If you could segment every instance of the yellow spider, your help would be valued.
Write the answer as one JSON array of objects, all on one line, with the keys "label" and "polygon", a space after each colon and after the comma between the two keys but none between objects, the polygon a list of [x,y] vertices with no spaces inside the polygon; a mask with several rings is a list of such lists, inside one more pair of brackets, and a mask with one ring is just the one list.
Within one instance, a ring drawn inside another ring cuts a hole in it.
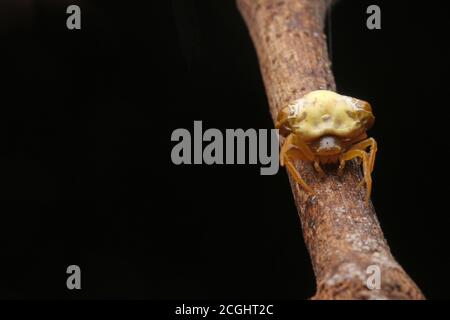
[{"label": "yellow spider", "polygon": [[[328,163],[339,163],[338,174],[342,175],[346,162],[354,158],[361,158],[363,167],[364,179],[358,186],[359,188],[365,180],[366,186],[366,203],[370,198],[372,183],[371,174],[373,170],[377,148],[376,140],[367,137],[366,131],[373,125],[375,119],[370,104],[364,101],[325,90],[319,90],[311,92],[279,111],[276,127],[280,130],[280,134],[286,138],[281,148],[280,155],[281,166],[285,165],[297,183],[307,191],[313,193],[311,187],[307,185],[293,164],[294,159],[312,162],[315,169],[321,177],[325,174],[320,165]],[[370,153],[365,151],[370,146]]]}]

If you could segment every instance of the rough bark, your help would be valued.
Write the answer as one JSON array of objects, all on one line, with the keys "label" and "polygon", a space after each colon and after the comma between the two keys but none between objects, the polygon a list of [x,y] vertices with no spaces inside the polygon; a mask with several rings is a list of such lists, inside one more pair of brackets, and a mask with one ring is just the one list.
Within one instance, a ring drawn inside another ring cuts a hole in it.
[{"label": "rough bark", "polygon": [[[365,188],[357,189],[357,184],[362,178],[360,168],[354,163],[349,163],[342,178],[334,174],[334,169],[328,170],[327,176],[321,180],[310,165],[299,160],[295,165],[307,182],[316,192],[315,197],[309,197],[289,176],[302,227],[304,239],[311,257],[318,290],[312,299],[425,299],[420,290],[393,257],[381,229],[372,204],[367,205],[364,200]],[[272,116],[275,121],[279,110],[292,101],[313,90],[322,89],[335,90],[335,84],[328,57],[325,36],[323,32],[325,13],[331,1],[325,0],[237,0],[238,7],[249,29],[258,57]],[[381,288],[372,290],[367,287],[367,268],[372,265],[378,266],[381,271]]]}]

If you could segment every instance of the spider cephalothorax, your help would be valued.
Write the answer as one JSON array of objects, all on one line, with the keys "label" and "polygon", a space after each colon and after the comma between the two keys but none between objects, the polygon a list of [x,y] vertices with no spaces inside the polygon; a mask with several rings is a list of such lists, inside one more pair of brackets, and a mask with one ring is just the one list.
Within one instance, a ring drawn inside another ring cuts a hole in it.
[{"label": "spider cephalothorax", "polygon": [[[279,111],[276,127],[280,130],[280,134],[286,138],[281,149],[280,156],[281,165],[286,164],[287,168],[297,182],[308,192],[313,193],[312,189],[306,184],[293,164],[292,160],[302,160],[312,162],[317,172],[321,175],[325,174],[320,165],[327,163],[339,163],[338,174],[342,174],[345,166],[345,162],[354,158],[362,158],[364,177],[367,189],[365,201],[369,200],[372,182],[371,178],[377,149],[376,141],[372,138],[367,138],[366,132],[374,123],[374,118],[370,104],[364,101],[346,96],[340,95],[334,92],[325,90],[318,90],[311,92]],[[370,153],[365,151],[370,146]]]}]

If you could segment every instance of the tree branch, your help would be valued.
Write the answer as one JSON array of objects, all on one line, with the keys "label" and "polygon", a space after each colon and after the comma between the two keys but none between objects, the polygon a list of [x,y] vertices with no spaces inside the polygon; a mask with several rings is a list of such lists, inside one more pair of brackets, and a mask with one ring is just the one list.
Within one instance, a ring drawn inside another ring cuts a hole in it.
[{"label": "tree branch", "polygon": [[[392,256],[379,224],[372,204],[366,205],[364,198],[365,188],[356,189],[357,184],[362,178],[359,167],[354,163],[349,163],[342,178],[337,177],[332,169],[322,181],[309,164],[297,160],[297,169],[316,193],[314,197],[310,197],[289,177],[302,226],[304,239],[311,257],[317,285],[317,291],[313,299],[424,299],[423,294]],[[279,110],[296,99],[313,90],[322,89],[335,90],[335,85],[328,58],[325,37],[323,33],[325,12],[332,1],[326,0],[237,0],[238,7],[249,29],[258,57],[273,120],[275,121]],[[373,264],[381,269],[381,288],[372,290],[367,287],[367,268]]]}]

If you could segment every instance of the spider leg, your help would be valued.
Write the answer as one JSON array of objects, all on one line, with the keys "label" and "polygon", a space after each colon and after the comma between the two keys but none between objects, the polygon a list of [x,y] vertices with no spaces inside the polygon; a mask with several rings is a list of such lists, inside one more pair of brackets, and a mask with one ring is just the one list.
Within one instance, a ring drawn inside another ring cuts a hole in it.
[{"label": "spider leg", "polygon": [[298,145],[298,141],[294,141],[295,137],[295,134],[290,134],[286,139],[281,149],[280,154],[280,161],[282,166],[286,165],[287,169],[292,176],[296,182],[308,192],[313,194],[313,190],[306,183],[303,179],[298,171],[293,164],[292,160],[301,160],[312,161],[314,158],[313,153],[305,143]]},{"label": "spider leg", "polygon": [[377,149],[377,144],[375,139],[373,138],[369,138],[367,139],[359,142],[352,146],[350,149],[351,150],[357,149],[364,150],[368,147],[370,147],[369,160],[369,164],[370,172],[372,173],[373,171]]},{"label": "spider leg", "polygon": [[341,157],[340,162],[338,169],[338,172],[337,172],[339,176],[342,176],[344,171],[346,161],[342,158]]},{"label": "spider leg", "polygon": [[[377,145],[376,140],[372,138],[368,138],[353,145],[349,150],[353,150],[357,149],[360,150],[364,150],[368,147],[370,147],[369,159],[369,163],[370,173],[372,173],[374,168],[375,158],[377,150]],[[338,169],[338,176],[342,176],[344,168],[345,168],[345,161],[341,159]]]},{"label": "spider leg", "polygon": [[293,134],[289,134],[286,138],[281,148],[280,153],[280,162],[283,167],[284,165],[285,158],[288,153],[292,158],[301,160],[314,161],[315,156],[310,148],[304,141],[297,137]]},{"label": "spider leg", "polygon": [[281,166],[284,166],[286,152],[293,148],[292,142],[293,136],[293,134],[289,134],[291,135],[288,135],[283,144],[280,151],[280,162]]},{"label": "spider leg", "polygon": [[318,159],[314,160],[314,167],[319,174],[319,175],[322,179],[325,175],[325,173],[321,167],[318,160],[316,160]]},{"label": "spider leg", "polygon": [[[367,204],[369,202],[372,186],[372,182],[370,168],[369,156],[368,155],[364,150],[356,149],[352,149],[343,154],[341,158],[341,163],[352,159],[358,157],[362,159],[363,165],[364,180],[362,182],[366,182],[366,197],[365,199]],[[357,186],[359,187],[363,184],[361,183]]]},{"label": "spider leg", "polygon": [[293,177],[296,182],[309,193],[313,194],[314,193],[310,186],[306,184],[306,183],[303,179],[298,171],[293,164],[290,159],[287,159],[286,162],[286,167],[290,173]]}]

